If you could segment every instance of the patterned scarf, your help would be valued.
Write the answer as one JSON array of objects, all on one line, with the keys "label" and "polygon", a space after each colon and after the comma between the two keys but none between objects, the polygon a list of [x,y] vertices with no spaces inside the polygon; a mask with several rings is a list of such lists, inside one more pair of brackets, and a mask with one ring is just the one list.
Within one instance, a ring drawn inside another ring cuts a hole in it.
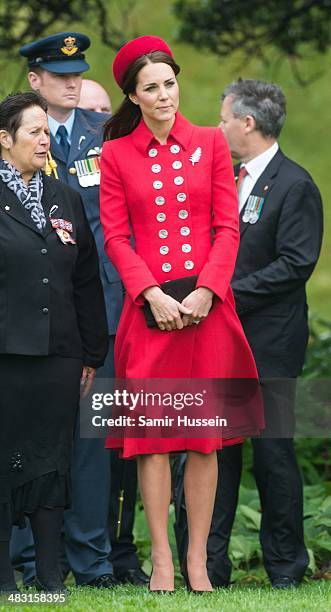
[{"label": "patterned scarf", "polygon": [[10,190],[14,192],[18,199],[27,211],[29,211],[31,218],[41,232],[46,224],[46,217],[41,202],[43,191],[43,181],[41,171],[37,171],[33,176],[27,185],[23,180],[19,171],[7,161],[0,159],[0,178],[7,186]]}]

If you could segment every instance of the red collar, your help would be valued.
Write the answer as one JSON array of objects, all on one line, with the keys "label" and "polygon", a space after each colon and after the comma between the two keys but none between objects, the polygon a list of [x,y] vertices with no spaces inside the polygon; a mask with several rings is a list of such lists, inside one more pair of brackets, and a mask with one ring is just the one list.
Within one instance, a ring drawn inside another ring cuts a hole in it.
[{"label": "red collar", "polygon": [[[185,151],[188,148],[193,129],[193,125],[177,111],[176,115],[175,122],[168,137],[167,143],[172,142],[176,142],[182,146]],[[146,154],[148,149],[152,145],[159,144],[150,130],[142,118],[140,122],[135,130],[131,133],[131,137],[135,146],[141,153]]]}]

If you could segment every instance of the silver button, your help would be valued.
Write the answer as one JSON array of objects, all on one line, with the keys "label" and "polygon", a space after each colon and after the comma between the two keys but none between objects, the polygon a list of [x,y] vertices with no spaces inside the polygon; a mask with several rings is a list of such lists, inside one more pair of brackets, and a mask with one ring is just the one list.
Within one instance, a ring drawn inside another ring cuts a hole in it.
[{"label": "silver button", "polygon": [[150,149],[148,153],[150,157],[156,157],[158,153],[157,149],[153,148],[151,149]]},{"label": "silver button", "polygon": [[162,222],[166,220],[166,214],[164,213],[158,213],[156,217],[156,218],[158,222]]},{"label": "silver button", "polygon": [[188,236],[190,233],[190,228],[186,226],[183,226],[180,230],[181,235],[184,236]]},{"label": "silver button", "polygon": [[184,264],[185,269],[189,270],[193,269],[194,265],[194,262],[190,260],[186,260]]},{"label": "silver button", "polygon": [[49,309],[46,307],[42,309],[43,314],[46,315],[49,313]]},{"label": "silver button", "polygon": [[164,263],[162,266],[162,270],[165,272],[169,272],[170,271],[172,267],[170,263]]},{"label": "silver button", "polygon": [[158,232],[158,234],[159,238],[164,239],[168,237],[168,231],[164,229],[163,229]]},{"label": "silver button", "polygon": [[43,278],[42,281],[43,284],[48,284],[49,283],[49,279],[47,278]]},{"label": "silver button", "polygon": [[184,202],[185,201],[187,197],[185,193],[178,193],[177,196],[177,201],[182,202]]},{"label": "silver button", "polygon": [[177,145],[175,144],[170,146],[170,152],[174,154],[176,154],[180,152],[180,147]]},{"label": "silver button", "polygon": [[161,165],[159,164],[153,164],[151,168],[153,173],[159,173],[161,170]]},{"label": "silver button", "polygon": [[182,250],[185,254],[186,253],[190,252],[192,248],[190,244],[183,244],[182,246]]},{"label": "silver button", "polygon": [[182,162],[178,160],[177,160],[172,163],[172,165],[173,169],[177,170],[181,168],[182,168]]},{"label": "silver button", "polygon": [[41,254],[47,254],[47,252],[48,252],[46,248],[42,248],[41,250]]},{"label": "silver button", "polygon": [[176,176],[174,179],[174,183],[179,186],[180,184],[181,186],[184,182],[184,178],[181,176]]},{"label": "silver button", "polygon": [[154,181],[153,184],[154,189],[160,190],[158,189],[161,189],[163,187],[163,183],[160,181]]},{"label": "silver button", "polygon": [[164,245],[160,247],[160,251],[161,255],[166,255],[169,251],[169,247],[165,245]]},{"label": "silver button", "polygon": [[10,206],[6,205],[5,208],[6,211],[9,211],[10,210]]},{"label": "silver button", "polygon": [[155,203],[158,205],[163,205],[165,202],[165,198],[163,196],[159,196],[155,198]]},{"label": "silver button", "polygon": [[178,215],[180,219],[186,219],[188,216],[188,211],[187,211],[183,209],[179,211]]}]

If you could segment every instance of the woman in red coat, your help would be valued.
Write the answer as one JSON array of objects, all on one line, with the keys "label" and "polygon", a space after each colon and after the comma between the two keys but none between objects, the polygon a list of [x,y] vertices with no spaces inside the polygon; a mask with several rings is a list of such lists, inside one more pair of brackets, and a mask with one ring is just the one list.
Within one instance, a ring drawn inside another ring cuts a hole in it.
[{"label": "woman in red coat", "polygon": [[[104,228],[106,252],[118,270],[126,289],[125,303],[116,339],[115,360],[117,377],[127,379],[166,378],[257,378],[254,360],[236,314],[230,285],[239,242],[237,197],[230,154],[220,129],[195,127],[178,112],[179,90],[176,78],[179,69],[167,44],[157,37],[145,36],[129,42],[117,54],[113,67],[114,77],[126,96],[122,106],[106,125],[101,170],[101,216]],[[186,450],[187,458],[184,482],[189,527],[188,578],[194,590],[212,590],[206,569],[206,545],[213,507],[217,477],[216,450],[222,447],[220,438],[127,438],[123,440],[108,439],[108,447],[121,447],[123,458],[137,456],[140,488],[151,533],[153,571],[150,590],[174,590],[173,565],[167,535],[167,525],[171,483],[168,452]],[[197,274],[195,287],[181,303],[163,292],[160,283]],[[158,327],[147,328],[142,306],[147,300]],[[133,233],[135,248],[129,242]]]}]

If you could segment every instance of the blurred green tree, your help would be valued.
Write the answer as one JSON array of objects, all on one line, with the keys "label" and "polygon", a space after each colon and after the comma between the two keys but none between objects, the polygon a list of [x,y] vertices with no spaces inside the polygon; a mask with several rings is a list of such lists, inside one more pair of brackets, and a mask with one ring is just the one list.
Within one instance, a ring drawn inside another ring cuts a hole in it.
[{"label": "blurred green tree", "polygon": [[298,61],[314,52],[325,53],[331,45],[331,0],[174,0],[174,12],[180,21],[179,38],[183,41],[188,42],[199,48],[204,48],[221,57],[239,50],[243,52],[247,60],[253,57],[258,57],[264,62],[269,63],[271,59],[287,58],[290,62],[296,78],[303,83],[298,66]]},{"label": "blurred green tree", "polygon": [[130,17],[137,0],[23,0],[0,0],[0,51],[4,54],[12,55],[14,51],[24,44],[48,34],[50,29],[54,32],[70,28],[71,24],[76,22],[95,22],[100,32],[102,42],[116,50],[120,48],[132,34]]}]

